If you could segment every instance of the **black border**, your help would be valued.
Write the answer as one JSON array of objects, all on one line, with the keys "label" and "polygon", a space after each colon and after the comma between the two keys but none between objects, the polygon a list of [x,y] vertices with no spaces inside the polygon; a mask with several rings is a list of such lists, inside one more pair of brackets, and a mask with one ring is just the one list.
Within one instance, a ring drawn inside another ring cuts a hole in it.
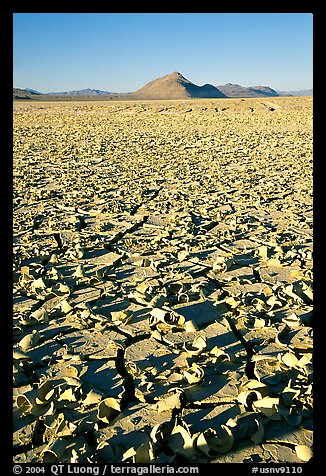
[{"label": "black border", "polygon": [[[58,0],[50,2],[31,0],[6,0],[0,3],[0,43],[2,47],[2,65],[0,79],[4,80],[4,85],[1,89],[2,116],[5,115],[1,127],[2,137],[1,146],[1,181],[2,200],[1,229],[1,252],[2,261],[1,286],[2,302],[6,303],[1,308],[1,332],[0,349],[3,353],[1,360],[1,394],[0,408],[4,415],[0,414],[0,431],[1,437],[0,466],[4,474],[13,474],[12,449],[12,372],[12,341],[11,326],[12,304],[12,245],[9,229],[12,237],[12,153],[13,147],[12,134],[13,126],[12,122],[13,112],[12,94],[13,80],[13,13],[20,13],[225,13],[312,13],[314,28],[314,97],[313,101],[314,121],[314,238],[315,245],[314,256],[315,293],[314,312],[315,316],[314,367],[315,378],[314,431],[314,458],[312,462],[303,464],[303,474],[321,474],[318,470],[322,466],[323,436],[322,418],[324,410],[320,385],[322,381],[321,370],[326,364],[319,348],[323,346],[322,319],[326,319],[320,297],[323,291],[321,276],[322,251],[318,238],[323,237],[323,200],[318,188],[323,178],[323,150],[318,150],[321,134],[319,117],[322,121],[321,91],[318,87],[319,76],[316,70],[320,63],[318,52],[320,45],[320,34],[324,25],[320,8],[316,1],[301,0],[264,2],[225,1],[220,4],[215,3],[213,8],[205,2],[205,11],[199,11],[195,8],[188,11],[180,5],[164,3],[164,10],[160,10],[161,4],[155,4],[159,11],[153,11],[153,3],[150,7],[136,5],[140,8],[136,11],[126,3],[124,11],[116,4],[94,0],[89,4],[73,1]],[[229,463],[227,469],[233,469],[241,474],[251,474],[252,464],[245,465],[240,469],[238,464]],[[211,463],[199,465],[199,474],[212,468]],[[273,466],[299,466],[288,463]],[[270,467],[272,465],[258,464],[259,468]]]}]

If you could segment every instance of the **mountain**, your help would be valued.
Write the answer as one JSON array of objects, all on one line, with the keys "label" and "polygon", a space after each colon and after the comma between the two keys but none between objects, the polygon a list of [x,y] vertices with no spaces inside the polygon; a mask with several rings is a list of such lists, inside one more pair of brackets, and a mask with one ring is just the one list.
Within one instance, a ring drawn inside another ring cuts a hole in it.
[{"label": "mountain", "polygon": [[34,96],[42,96],[42,93],[38,92],[38,91],[26,88],[27,89],[17,88],[13,88],[13,98],[16,99],[32,99],[36,97]]},{"label": "mountain", "polygon": [[279,96],[279,93],[273,89],[267,86],[261,86],[245,87],[238,84],[227,83],[227,84],[216,86],[221,91],[228,97],[239,97],[243,98],[258,97],[270,97]]},{"label": "mountain", "polygon": [[42,93],[36,90],[28,88],[25,88],[26,91],[32,94],[36,94],[38,95],[42,94]]},{"label": "mountain", "polygon": [[19,93],[24,94],[41,95],[42,93],[33,89],[27,88],[13,88],[13,92],[18,94]]},{"label": "mountain", "polygon": [[313,96],[313,89],[304,89],[306,90],[288,91],[278,91],[279,95],[282,96]]},{"label": "mountain", "polygon": [[60,100],[63,96],[65,100],[88,99],[101,99],[103,96],[103,99],[108,98],[112,99],[114,97],[121,97],[125,94],[123,92],[122,94],[94,89],[87,88],[87,89],[67,91],[57,92],[41,93],[35,90],[27,88],[23,89],[19,88],[13,88],[13,99],[20,99],[31,100],[35,99],[44,100]]},{"label": "mountain", "polygon": [[259,86],[245,87],[238,84],[227,83],[223,85],[215,86],[211,84],[206,84],[199,86],[186,79],[180,72],[175,72],[151,81],[139,89],[134,92],[126,93],[116,93],[92,88],[68,91],[43,93],[29,88],[13,88],[13,99],[22,99],[31,100],[35,99],[52,101],[53,100],[62,100],[62,96],[66,100],[85,100],[126,99],[176,99],[199,98],[253,98],[258,97],[262,98],[278,96],[313,96],[313,89],[287,92],[277,91],[267,86]]},{"label": "mountain", "polygon": [[263,96],[268,96],[272,97],[279,96],[278,92],[268,86],[255,86],[253,87],[249,87],[248,89],[253,92],[253,93],[258,95],[260,94]]},{"label": "mountain", "polygon": [[91,96],[112,95],[119,95],[118,93],[114,93],[112,92],[95,89],[87,88],[88,89],[74,90],[70,91],[54,92],[45,93],[46,95],[57,96]]},{"label": "mountain", "polygon": [[175,99],[198,98],[222,98],[227,97],[219,89],[210,84],[205,84],[201,86],[196,85],[187,79],[178,72],[173,72],[173,73],[151,81],[141,88],[130,94],[130,98],[141,99]]}]

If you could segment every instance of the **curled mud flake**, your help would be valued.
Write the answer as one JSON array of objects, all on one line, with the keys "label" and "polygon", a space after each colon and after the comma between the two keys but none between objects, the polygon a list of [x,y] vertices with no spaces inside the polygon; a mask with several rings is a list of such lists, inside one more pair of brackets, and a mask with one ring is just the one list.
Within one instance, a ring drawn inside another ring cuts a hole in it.
[{"label": "curled mud flake", "polygon": [[258,318],[258,317],[254,319],[254,328],[256,329],[260,329],[265,327],[266,323],[265,319],[262,318]]},{"label": "curled mud flake", "polygon": [[296,445],[295,450],[297,455],[302,461],[307,462],[312,458],[313,454],[312,450],[310,447],[303,445]]},{"label": "curled mud flake", "polygon": [[242,385],[241,385],[240,389],[244,391],[247,390],[254,390],[259,392],[263,397],[268,395],[268,389],[266,385],[258,380],[253,379],[249,379]]},{"label": "curled mud flake", "polygon": [[190,384],[194,384],[198,383],[203,380],[204,376],[204,370],[195,363],[191,363],[193,364],[187,369],[183,370],[183,375],[185,380]]},{"label": "curled mud flake", "polygon": [[150,313],[154,320],[153,322],[158,321],[164,321],[167,319],[171,319],[170,316],[170,312],[165,309],[156,308],[152,309]]},{"label": "curled mud flake", "polygon": [[165,324],[172,326],[183,326],[185,322],[185,318],[181,315],[176,313],[170,309],[166,308],[155,308],[150,311],[151,317],[151,322],[153,325],[162,322]]},{"label": "curled mud flake", "polygon": [[306,303],[311,304],[313,301],[313,288],[312,284],[308,284],[304,282],[301,281],[301,282],[293,284],[294,290],[295,293],[299,295]]},{"label": "curled mud flake", "polygon": [[114,311],[111,312],[111,316],[112,322],[116,325],[124,325],[128,323],[131,319],[132,315],[131,315],[130,311],[126,310],[122,311],[118,311],[114,312]]},{"label": "curled mud flake", "polygon": [[297,358],[294,353],[290,352],[289,352],[281,356],[280,357],[281,361],[288,367],[292,368],[296,368],[299,363],[298,359]]},{"label": "curled mud flake", "polygon": [[257,431],[251,435],[251,439],[256,445],[260,445],[263,442],[264,438],[264,427],[262,423],[259,420],[255,419],[255,422],[257,426]]},{"label": "curled mud flake", "polygon": [[312,364],[312,358],[313,354],[311,353],[305,353],[298,361],[298,365],[301,367],[308,366],[306,365]]},{"label": "curled mud flake", "polygon": [[22,414],[30,413],[34,405],[36,405],[37,390],[29,390],[23,394],[17,395],[15,399],[15,404],[16,406]]},{"label": "curled mud flake", "polygon": [[50,444],[42,451],[41,455],[41,459],[43,463],[55,463],[61,460],[62,457],[69,443],[69,441],[63,438],[59,438]]},{"label": "curled mud flake", "polygon": [[130,361],[127,361],[125,365],[126,369],[131,375],[135,376],[139,376],[143,373],[142,372],[139,368],[134,362]]},{"label": "curled mud flake", "polygon": [[14,361],[27,361],[31,360],[30,356],[27,353],[20,349],[16,347],[15,347],[13,351],[13,357]]},{"label": "curled mud flake", "polygon": [[49,316],[47,310],[41,307],[41,308],[37,310],[30,314],[30,318],[32,321],[33,319],[35,323],[48,323],[49,321]]},{"label": "curled mud flake", "polygon": [[205,337],[200,336],[196,337],[192,343],[192,345],[193,347],[198,349],[202,351],[202,350],[206,349],[207,345],[207,338]]},{"label": "curled mud flake", "polygon": [[65,437],[72,436],[76,431],[77,427],[78,426],[73,423],[69,421],[65,420],[64,414],[60,414],[61,417],[57,424],[56,433],[56,437]]},{"label": "curled mud flake", "polygon": [[212,268],[214,272],[224,273],[230,269],[234,263],[234,259],[233,258],[229,258],[222,256],[217,256],[215,260],[212,265]]},{"label": "curled mud flake", "polygon": [[81,263],[80,265],[78,265],[75,271],[72,276],[78,278],[78,279],[82,279],[86,277],[86,275],[84,267]]},{"label": "curled mud flake", "polygon": [[278,410],[279,402],[279,398],[267,397],[262,398],[264,399],[260,399],[253,402],[252,406],[255,412],[256,411],[261,412],[262,414],[268,418],[277,420],[280,419],[279,413]]},{"label": "curled mud flake", "polygon": [[169,449],[175,453],[183,455],[183,456],[191,459],[195,457],[195,449],[193,443],[193,439],[187,428],[183,426],[176,424],[170,434],[167,445]]},{"label": "curled mud flake", "polygon": [[122,462],[143,463],[148,463],[154,460],[154,451],[152,442],[147,434],[138,432],[135,436],[138,436],[138,441],[134,441],[133,446],[126,451],[124,453],[121,460]]},{"label": "curled mud flake", "polygon": [[256,401],[263,398],[260,392],[255,390],[247,390],[240,392],[238,396],[238,402],[242,404],[247,408],[252,408],[252,404]]},{"label": "curled mud flake", "polygon": [[194,332],[198,330],[198,328],[195,322],[191,320],[189,320],[185,322],[185,328],[186,332]]},{"label": "curled mud flake", "polygon": [[96,404],[97,404],[102,400],[104,396],[103,393],[102,393],[95,389],[92,389],[87,393],[86,397],[82,402],[82,403],[86,408],[86,406],[90,406]]},{"label": "curled mud flake", "polygon": [[299,318],[295,313],[290,313],[292,314],[289,314],[285,317],[282,320],[282,322],[286,324],[288,327],[293,328],[297,328],[300,326],[301,322]]},{"label": "curled mud flake", "polygon": [[77,399],[74,393],[75,393],[73,389],[71,388],[69,388],[60,393],[58,400],[60,403],[61,401],[68,402],[76,402],[77,400]]},{"label": "curled mud flake", "polygon": [[212,362],[213,360],[213,363],[219,362],[223,362],[230,361],[231,360],[229,355],[223,350],[217,346],[215,346],[209,351],[209,355],[213,357]]},{"label": "curled mud flake", "polygon": [[33,329],[32,333],[28,334],[20,340],[18,344],[20,348],[24,351],[25,351],[36,346],[40,338],[40,335],[38,331],[34,330]]},{"label": "curled mud flake", "polygon": [[234,438],[231,429],[226,425],[222,424],[218,429],[214,429],[210,428],[201,433],[195,441],[197,448],[208,456],[213,457],[220,453],[226,453],[231,450],[234,442]]},{"label": "curled mud flake", "polygon": [[24,331],[23,332],[23,327],[21,326],[16,326],[18,325],[14,326],[13,327],[13,331],[12,329],[13,336],[17,336],[22,335]]},{"label": "curled mud flake", "polygon": [[[283,378],[283,372],[282,365],[279,360],[278,355],[274,356],[266,354],[267,355],[261,355],[257,354],[252,357],[252,362],[256,363],[255,364],[254,371],[255,377],[265,384],[278,384]],[[279,351],[279,349],[276,350]]]},{"label": "curled mud flake", "polygon": [[191,355],[200,355],[207,347],[207,338],[199,335],[200,336],[196,336],[194,340],[190,343],[186,342],[183,345],[183,349],[188,353]]},{"label": "curled mud flake", "polygon": [[54,398],[55,394],[55,387],[52,381],[51,380],[47,380],[40,385],[37,391],[37,394],[36,403],[39,404],[47,403],[50,400]]},{"label": "curled mud flake", "polygon": [[178,252],[177,257],[180,262],[184,261],[185,260],[189,257],[189,252],[186,250],[182,250]]},{"label": "curled mud flake", "polygon": [[292,401],[300,395],[300,390],[295,389],[290,387],[291,386],[286,386],[283,390],[280,397],[282,402],[286,407],[290,407],[292,405]]},{"label": "curled mud flake", "polygon": [[56,295],[61,297],[67,297],[70,295],[71,291],[70,287],[64,284],[60,283],[56,283],[56,284],[52,286],[52,292]]},{"label": "curled mud flake", "polygon": [[257,247],[255,251],[254,250],[254,254],[264,259],[267,259],[268,255],[268,246],[264,245]]},{"label": "curled mud flake", "polygon": [[268,312],[272,310],[283,306],[283,301],[279,300],[274,294],[270,296],[266,301],[267,310]]},{"label": "curled mud flake", "polygon": [[47,287],[43,279],[44,278],[38,278],[31,283],[31,289],[38,295],[44,295],[45,291]]},{"label": "curled mud flake", "polygon": [[97,415],[99,420],[103,421],[105,423],[110,423],[116,416],[121,410],[120,402],[116,399],[110,397],[103,400],[99,403]]},{"label": "curled mud flake", "polygon": [[65,314],[70,314],[74,309],[65,298],[64,300],[60,302],[60,307],[61,311]]},{"label": "curled mud flake", "polygon": [[204,433],[200,433],[195,439],[194,443],[195,443],[196,448],[202,452],[209,457],[211,449],[205,437],[205,435]]}]

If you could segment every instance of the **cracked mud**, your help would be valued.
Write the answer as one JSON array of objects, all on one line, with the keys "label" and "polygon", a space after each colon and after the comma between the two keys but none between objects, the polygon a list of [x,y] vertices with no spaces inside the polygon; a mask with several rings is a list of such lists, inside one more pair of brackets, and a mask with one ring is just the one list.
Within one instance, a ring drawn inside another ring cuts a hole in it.
[{"label": "cracked mud", "polygon": [[14,462],[156,462],[160,463],[207,462],[306,462],[312,458],[312,252],[312,98],[279,98],[270,99],[112,102],[14,103],[14,302],[13,306],[14,364]]}]

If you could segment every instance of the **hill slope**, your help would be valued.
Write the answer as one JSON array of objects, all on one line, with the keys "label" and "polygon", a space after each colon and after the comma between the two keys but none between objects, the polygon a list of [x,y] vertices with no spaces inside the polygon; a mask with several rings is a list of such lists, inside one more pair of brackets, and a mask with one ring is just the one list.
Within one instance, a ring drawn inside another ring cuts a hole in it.
[{"label": "hill slope", "polygon": [[39,92],[31,89],[13,88],[13,98],[16,99],[25,99],[29,100],[34,98],[37,97],[42,96],[42,93]]},{"label": "hill slope", "polygon": [[206,84],[202,86],[198,86],[188,80],[178,72],[173,73],[151,81],[144,86],[133,93],[131,93],[129,97],[145,99],[172,99],[195,98],[222,98],[226,96],[217,88],[210,84]]}]

